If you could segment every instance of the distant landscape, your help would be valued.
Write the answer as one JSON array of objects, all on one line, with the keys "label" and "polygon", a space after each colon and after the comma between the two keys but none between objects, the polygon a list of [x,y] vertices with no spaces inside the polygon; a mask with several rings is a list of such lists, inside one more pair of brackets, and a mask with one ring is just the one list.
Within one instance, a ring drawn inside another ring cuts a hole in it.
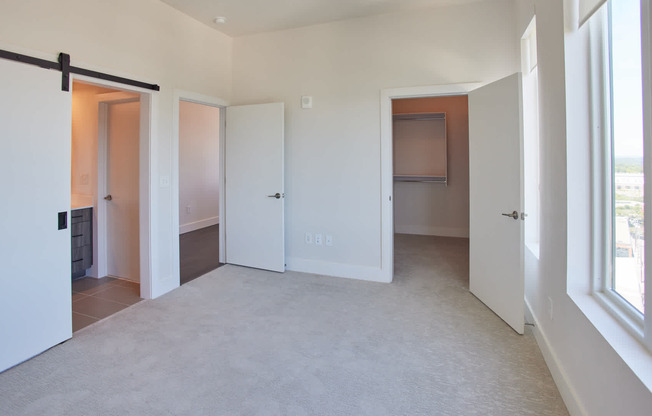
[{"label": "distant landscape", "polygon": [[615,158],[615,172],[622,173],[644,173],[644,165],[642,157],[629,157],[627,158]]}]

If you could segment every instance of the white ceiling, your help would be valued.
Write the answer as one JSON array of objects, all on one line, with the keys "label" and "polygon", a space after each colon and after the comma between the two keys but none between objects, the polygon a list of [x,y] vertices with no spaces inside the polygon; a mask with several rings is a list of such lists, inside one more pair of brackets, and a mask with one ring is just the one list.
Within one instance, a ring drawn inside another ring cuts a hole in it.
[{"label": "white ceiling", "polygon": [[[232,37],[299,27],[352,18],[455,4],[473,3],[482,0],[161,0],[182,12]],[[226,17],[227,23],[218,25],[213,20],[218,16]]]}]

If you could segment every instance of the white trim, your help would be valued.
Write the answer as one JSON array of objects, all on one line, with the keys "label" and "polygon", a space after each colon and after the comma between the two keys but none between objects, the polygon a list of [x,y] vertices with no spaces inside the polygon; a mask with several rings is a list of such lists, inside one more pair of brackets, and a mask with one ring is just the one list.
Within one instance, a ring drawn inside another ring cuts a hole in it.
[{"label": "white trim", "polygon": [[440,227],[434,226],[409,225],[403,225],[399,226],[395,226],[395,233],[402,234],[427,235],[430,236],[452,237],[465,238],[469,238],[469,229],[467,228]]},{"label": "white trim", "polygon": [[[222,225],[219,229],[219,262],[224,263],[226,258],[225,229],[225,178],[224,174],[225,160],[225,109],[229,102],[222,99],[180,89],[173,89],[172,139],[171,150],[171,182],[172,190],[171,194],[172,226],[174,230],[178,230],[182,233],[179,221],[179,102],[184,101],[220,108],[219,159],[219,212],[218,221],[222,220]],[[177,280],[175,288],[180,285],[179,238],[172,238],[172,249],[173,256],[172,272]]]},{"label": "white trim", "polygon": [[[647,343],[649,349],[652,344],[652,340],[645,339],[645,318],[637,309],[622,298],[612,288],[615,270],[614,263],[614,239],[615,229],[613,207],[615,194],[613,182],[612,127],[611,68],[609,44],[609,9],[605,7],[596,13],[595,17],[589,22],[590,38],[590,54],[591,90],[598,98],[591,101],[591,112],[594,122],[591,133],[591,144],[592,164],[591,177],[593,189],[592,209],[593,233],[598,237],[593,239],[592,255],[593,275],[593,301],[609,313],[632,336],[640,342]],[[646,71],[645,59],[646,31],[649,27],[643,18],[641,23],[642,43],[643,83],[645,83]],[[644,133],[646,166],[650,155],[648,144],[649,140],[648,134]],[[645,16],[647,2],[643,0],[641,4],[641,15]],[[648,234],[651,229],[646,220],[644,233]],[[649,188],[646,183],[645,195],[647,200]],[[649,208],[646,203],[646,218],[649,218]],[[649,94],[643,94],[643,99],[649,100]],[[649,112],[644,103],[644,113]],[[597,328],[599,323],[593,323]]]},{"label": "white trim", "polygon": [[183,234],[204,228],[215,225],[219,224],[219,216],[214,216],[216,217],[212,217],[192,222],[180,225],[179,228],[179,234]]},{"label": "white trim", "polygon": [[[643,94],[644,146],[645,176],[649,178],[652,177],[652,172],[650,169],[650,161],[652,161],[652,92],[652,48],[652,1],[648,0],[641,0],[641,38],[642,54],[641,58],[642,70],[642,90],[648,92]],[[646,203],[644,208],[645,228],[645,235],[648,236],[652,234],[652,204]],[[644,329],[645,335],[645,344],[648,350],[652,352],[652,317],[648,315]],[[652,265],[652,244],[645,246],[645,252],[644,256],[646,265]],[[647,180],[644,185],[644,195],[648,196],[652,195],[652,180]],[[645,305],[652,305],[652,290],[646,290],[645,297]],[[648,280],[647,286],[652,286],[648,278]]]},{"label": "white trim", "polygon": [[[97,86],[140,94],[139,182],[140,270],[140,298],[149,299],[154,298],[152,276],[152,247],[154,243],[151,237],[151,231],[153,219],[151,184],[152,176],[152,143],[153,131],[156,121],[153,109],[155,102],[152,90],[128,86],[123,84],[72,74],[71,79],[71,85],[74,80]],[[119,102],[123,102],[124,98],[121,93],[105,95],[108,100],[98,100],[98,126],[97,195],[94,203],[97,208],[98,256],[98,263],[96,267],[98,277],[106,276],[107,269],[106,221],[105,209],[100,202],[100,195],[106,195],[105,175],[106,171],[106,132],[108,103],[115,99]]]},{"label": "white trim", "polygon": [[583,314],[611,347],[645,386],[652,391],[652,357],[644,345],[636,339],[622,323],[616,318],[593,296],[583,293],[576,292],[568,294],[570,298]]},{"label": "white trim", "polygon": [[139,155],[139,208],[140,262],[140,297],[148,300],[159,295],[154,292],[154,286],[152,269],[153,249],[152,230],[154,222],[152,205],[153,201],[151,181],[153,177],[152,162],[152,146],[154,134],[153,130],[155,125],[156,101],[151,93],[141,93],[140,100],[140,132]]},{"label": "white trim", "polygon": [[533,329],[533,333],[547,365],[565,404],[571,416],[587,416],[588,413],[580,401],[579,396],[573,386],[570,382],[568,377],[540,322],[533,313],[530,304],[525,299],[525,307],[526,319],[534,324]]},{"label": "white trim", "polygon": [[308,259],[296,258],[286,258],[286,270],[314,274],[344,278],[386,283],[390,283],[392,279],[388,279],[382,269],[374,267],[353,265],[336,263]]},{"label": "white trim", "polygon": [[465,95],[483,84],[477,83],[468,83],[386,89],[380,90],[380,104],[381,158],[380,168],[381,172],[381,198],[380,202],[381,210],[381,262],[379,272],[381,277],[379,281],[391,282],[393,278],[394,249],[393,190],[393,166],[392,143],[392,100],[394,99],[436,96],[446,96]]}]

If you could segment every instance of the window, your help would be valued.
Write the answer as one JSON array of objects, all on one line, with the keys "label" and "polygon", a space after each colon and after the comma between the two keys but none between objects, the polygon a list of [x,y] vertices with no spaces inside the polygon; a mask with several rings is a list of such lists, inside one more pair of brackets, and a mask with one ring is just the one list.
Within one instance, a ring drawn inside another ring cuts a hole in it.
[{"label": "window", "polygon": [[596,279],[595,292],[605,305],[642,340],[645,332],[645,294],[646,290],[645,239],[649,229],[645,219],[645,207],[651,197],[645,193],[645,165],[651,162],[644,157],[644,143],[651,140],[644,133],[645,114],[644,103],[643,75],[650,68],[644,68],[642,35],[648,27],[641,28],[641,3],[650,0],[610,0],[589,22],[592,26],[592,41],[599,39],[599,57],[602,67],[593,71],[592,78],[602,86],[603,103],[596,107],[601,114],[593,114],[602,120],[600,134],[594,134],[594,165],[601,167],[600,179],[594,182],[598,188],[594,193],[603,196],[603,205],[594,209],[594,227],[598,241],[594,248],[594,256],[602,260],[600,267],[596,267]]},{"label": "window", "polygon": [[524,144],[524,208],[528,218],[524,224],[525,230],[525,245],[535,257],[539,259],[540,227],[540,178],[539,121],[538,82],[536,24],[536,18],[533,18],[526,30],[521,40],[521,47],[523,82],[523,122]]}]

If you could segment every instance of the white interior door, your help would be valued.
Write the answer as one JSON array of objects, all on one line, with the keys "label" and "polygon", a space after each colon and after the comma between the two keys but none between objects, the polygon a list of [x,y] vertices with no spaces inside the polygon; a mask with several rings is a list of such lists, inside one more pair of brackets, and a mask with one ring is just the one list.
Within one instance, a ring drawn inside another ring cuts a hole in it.
[{"label": "white interior door", "polygon": [[139,145],[140,123],[140,105],[138,101],[131,102],[110,104],[108,108],[108,121],[106,163],[106,189],[110,200],[105,200],[106,205],[107,237],[107,275],[139,282],[140,267],[139,208]]},{"label": "white interior door", "polygon": [[[524,315],[523,222],[520,216],[523,207],[522,154],[522,135],[521,74],[517,73],[469,93],[469,154],[470,176],[470,291],[520,334],[524,332]],[[505,215],[515,213],[515,218]]]},{"label": "white interior door", "polygon": [[2,193],[0,208],[0,338],[0,372],[72,337],[71,296],[71,237],[69,228],[58,230],[58,212],[64,212],[68,221],[71,201],[71,93],[61,91],[61,73],[10,61],[0,59],[0,167],[0,189]]},{"label": "white interior door", "polygon": [[284,214],[284,103],[279,103],[228,107],[226,113],[225,156],[225,204],[226,262],[233,264],[281,272],[285,271]]}]

